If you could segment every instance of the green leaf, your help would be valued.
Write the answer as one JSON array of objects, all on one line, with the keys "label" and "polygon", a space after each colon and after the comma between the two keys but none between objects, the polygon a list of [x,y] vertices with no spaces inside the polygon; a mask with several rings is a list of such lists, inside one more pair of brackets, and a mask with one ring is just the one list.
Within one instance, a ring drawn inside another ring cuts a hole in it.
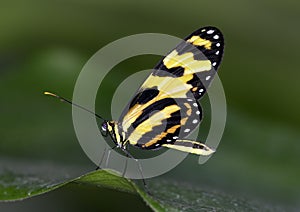
[{"label": "green leaf", "polygon": [[49,179],[49,180],[44,179],[38,176],[28,175],[22,174],[18,174],[8,170],[6,170],[1,172],[0,179],[0,201],[9,201],[20,200],[48,192],[66,184],[67,183],[63,183],[57,184],[53,182]]},{"label": "green leaf", "polygon": [[93,171],[73,179],[67,179],[63,182],[57,183],[58,179],[53,180],[54,176],[50,177],[45,174],[44,176],[40,175],[26,174],[18,174],[6,169],[1,171],[0,176],[0,201],[13,201],[20,200],[45,193],[69,184],[86,184],[113,189],[119,191],[131,193],[140,196],[149,207],[155,211],[205,211],[209,210],[213,211],[224,210],[238,211],[243,210],[251,211],[252,210],[267,210],[267,207],[245,201],[208,188],[202,189],[200,185],[197,186],[185,183],[160,179],[148,181],[150,194],[147,193],[132,181],[122,177],[112,170],[101,170]]}]

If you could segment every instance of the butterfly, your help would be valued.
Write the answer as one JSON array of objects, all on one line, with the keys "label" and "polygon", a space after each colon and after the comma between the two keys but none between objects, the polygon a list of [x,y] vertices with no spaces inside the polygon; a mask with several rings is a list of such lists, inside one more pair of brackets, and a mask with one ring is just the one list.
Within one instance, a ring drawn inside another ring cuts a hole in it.
[{"label": "butterfly", "polygon": [[201,105],[198,101],[204,95],[216,72],[221,62],[224,48],[224,41],[222,33],[216,27],[205,27],[197,30],[188,36],[154,67],[153,71],[137,91],[123,112],[118,121],[104,121],[101,126],[101,131],[104,136],[110,136],[116,146],[124,150],[130,145],[147,150],[155,150],[165,147],[199,155],[209,155],[213,153],[213,149],[200,142],[185,139],[200,123],[203,117]]},{"label": "butterfly", "polygon": [[[201,106],[198,101],[206,92],[217,71],[222,59],[224,48],[224,39],[220,30],[215,27],[210,26],[201,28],[189,35],[163,58],[159,62],[154,68],[153,71],[140,87],[135,94],[122,113],[118,121],[109,121],[96,114],[97,117],[103,120],[101,127],[101,132],[103,136],[110,137],[116,146],[125,152],[128,156],[132,157],[126,148],[130,145],[146,150],[157,150],[164,147],[194,154],[201,155],[211,155],[215,150],[200,142],[186,139],[198,126],[203,118],[203,114]],[[63,101],[67,102],[91,113],[93,112],[55,94],[48,92],[44,92],[44,94],[56,97]]]}]

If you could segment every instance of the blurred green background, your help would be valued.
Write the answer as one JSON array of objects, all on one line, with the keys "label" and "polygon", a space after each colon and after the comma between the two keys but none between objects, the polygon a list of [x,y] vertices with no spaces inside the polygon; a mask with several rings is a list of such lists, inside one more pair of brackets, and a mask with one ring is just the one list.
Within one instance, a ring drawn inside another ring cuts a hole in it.
[{"label": "blurred green background", "polygon": [[[245,196],[252,199],[289,208],[299,208],[300,192],[300,131],[299,51],[300,45],[300,2],[291,0],[281,1],[252,1],[248,0],[210,1],[112,1],[85,0],[45,1],[30,0],[24,1],[9,1],[1,0],[0,15],[0,115],[0,160],[27,161],[45,161],[56,164],[67,165],[77,165],[86,170],[92,170],[94,166],[84,154],[77,141],[72,125],[71,108],[41,94],[45,90],[54,91],[65,97],[71,97],[76,79],[86,61],[99,49],[110,42],[128,35],[149,32],[165,33],[183,38],[198,28],[209,25],[217,26],[224,33],[226,45],[224,58],[219,74],[226,92],[228,107],[228,120],[223,139],[216,154],[203,166],[198,165],[196,156],[190,156],[181,164],[163,177],[210,187],[229,193]],[[8,210],[26,209],[31,210],[46,207],[53,209],[63,204],[66,209],[80,210],[87,207],[95,209],[102,207],[116,209],[124,204],[133,209],[147,209],[139,198],[135,196],[105,189],[98,189],[79,186],[74,188],[70,186],[42,196],[16,203],[1,203],[0,208]],[[128,76],[140,70],[152,68],[158,60],[158,56],[143,56],[130,59],[121,64],[107,77],[105,85],[100,89],[105,89],[105,94],[97,99],[97,112],[105,116],[109,114],[111,96],[118,85]],[[121,205],[112,204],[117,200]]]}]

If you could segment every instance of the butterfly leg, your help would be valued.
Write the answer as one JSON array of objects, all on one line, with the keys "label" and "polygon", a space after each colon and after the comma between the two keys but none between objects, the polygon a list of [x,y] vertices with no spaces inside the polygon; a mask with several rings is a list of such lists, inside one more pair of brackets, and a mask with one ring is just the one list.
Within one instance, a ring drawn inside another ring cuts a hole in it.
[{"label": "butterfly leg", "polygon": [[125,166],[123,172],[122,177],[126,177],[125,176],[127,169],[128,163],[128,159],[129,155],[127,153],[126,155]]},{"label": "butterfly leg", "polygon": [[[106,154],[107,148],[105,147],[104,151],[101,157],[101,159],[98,166],[97,166],[95,170],[97,170],[101,169],[101,165],[103,162],[104,158]],[[111,149],[114,149],[118,146],[115,146]]]},{"label": "butterfly leg", "polygon": [[101,157],[101,159],[97,167],[96,166],[96,170],[97,170],[101,169],[101,165],[104,159],[104,157],[106,153],[106,146],[104,150],[104,151]]},{"label": "butterfly leg", "polygon": [[173,149],[181,151],[195,154],[200,155],[208,156],[215,152],[215,150],[209,147],[202,143],[194,141],[188,140],[175,140],[177,141],[173,144],[163,144],[162,146]]},{"label": "butterfly leg", "polygon": [[105,167],[108,167],[109,158],[111,153],[111,149],[109,149],[108,152],[107,157],[105,163]]},{"label": "butterfly leg", "polygon": [[141,165],[139,161],[137,160],[139,159],[134,158],[125,148],[121,148],[121,149],[126,155],[127,156],[128,156],[133,159],[137,162],[139,171],[141,175],[144,187],[145,187],[145,190],[150,196],[151,194],[149,190],[145,180],[144,177]]}]

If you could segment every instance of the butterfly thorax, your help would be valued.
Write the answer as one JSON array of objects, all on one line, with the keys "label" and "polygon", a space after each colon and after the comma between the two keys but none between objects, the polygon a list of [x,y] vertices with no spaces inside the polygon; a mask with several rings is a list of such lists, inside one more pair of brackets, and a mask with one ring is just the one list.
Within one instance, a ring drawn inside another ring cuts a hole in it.
[{"label": "butterfly thorax", "polygon": [[[127,142],[127,137],[125,133],[120,126],[119,122],[115,121],[107,121],[103,123],[102,127],[103,131],[105,127],[108,132],[110,136],[114,142],[118,147],[124,148]],[[103,126],[104,124],[105,126]]]}]

